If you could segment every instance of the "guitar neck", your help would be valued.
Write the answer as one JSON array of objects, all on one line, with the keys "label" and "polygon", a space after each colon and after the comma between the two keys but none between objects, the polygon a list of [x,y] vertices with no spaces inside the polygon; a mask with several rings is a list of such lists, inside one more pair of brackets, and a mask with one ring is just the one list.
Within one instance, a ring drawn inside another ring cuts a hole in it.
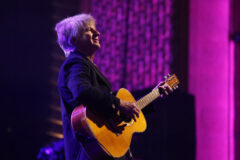
[{"label": "guitar neck", "polygon": [[143,97],[136,102],[138,109],[139,109],[141,110],[149,104],[160,96],[159,90],[157,89],[155,89],[148,94]]}]

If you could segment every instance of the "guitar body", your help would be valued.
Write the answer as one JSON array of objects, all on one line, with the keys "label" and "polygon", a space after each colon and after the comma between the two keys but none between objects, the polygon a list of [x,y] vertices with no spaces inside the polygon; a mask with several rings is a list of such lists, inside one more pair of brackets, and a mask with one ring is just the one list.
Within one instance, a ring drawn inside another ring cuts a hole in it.
[{"label": "guitar body", "polygon": [[111,117],[107,117],[102,115],[96,111],[90,109],[90,107],[86,108],[85,106],[81,105],[75,108],[72,113],[71,118],[71,123],[74,130],[80,135],[84,137],[81,141],[84,148],[90,159],[95,160],[114,160],[112,159],[124,156],[128,150],[130,146],[132,137],[135,132],[144,132],[147,126],[145,118],[141,110],[154,100],[162,95],[166,94],[165,88],[167,87],[173,91],[178,88],[179,81],[175,74],[171,75],[169,74],[165,81],[158,84],[151,92],[140,99],[137,102],[129,91],[125,89],[120,89],[116,95],[119,99],[131,102],[135,102],[137,103],[137,108],[140,110],[139,117],[134,117],[136,118],[136,122],[132,119],[119,114],[119,112]]},{"label": "guitar body", "polygon": [[[126,121],[121,119],[119,113],[109,121],[108,119],[105,119],[82,105],[75,108],[72,114],[71,121],[73,129],[83,135],[90,138],[85,142],[83,142],[84,149],[90,158],[94,160],[98,160],[102,159],[106,160],[110,159],[124,156],[128,150],[130,146],[132,137],[135,132],[144,132],[147,126],[145,118],[142,112],[140,111],[138,119],[136,116],[136,123],[133,119]],[[131,102],[135,102],[135,99],[129,91],[125,89],[120,89],[116,95],[119,99]],[[122,128],[121,133],[115,131],[114,127],[118,128]]]}]

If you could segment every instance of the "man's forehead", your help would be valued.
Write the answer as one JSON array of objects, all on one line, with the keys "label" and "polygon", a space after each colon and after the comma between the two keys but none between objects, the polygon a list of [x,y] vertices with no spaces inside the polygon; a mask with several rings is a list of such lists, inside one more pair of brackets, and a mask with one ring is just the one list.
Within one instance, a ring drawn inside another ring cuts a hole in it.
[{"label": "man's forehead", "polygon": [[96,28],[95,23],[94,21],[90,21],[86,23],[85,26],[86,27]]},{"label": "man's forehead", "polygon": [[88,22],[84,22],[82,26],[82,27],[79,28],[80,33],[84,32],[84,30],[91,28],[96,29],[95,22],[93,21],[86,21]]}]

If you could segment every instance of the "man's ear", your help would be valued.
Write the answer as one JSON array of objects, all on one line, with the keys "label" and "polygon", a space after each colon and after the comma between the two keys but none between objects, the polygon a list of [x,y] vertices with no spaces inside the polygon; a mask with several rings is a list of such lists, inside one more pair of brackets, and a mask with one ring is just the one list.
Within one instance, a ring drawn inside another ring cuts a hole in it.
[{"label": "man's ear", "polygon": [[77,38],[76,37],[72,37],[70,41],[71,44],[75,46],[77,43]]}]

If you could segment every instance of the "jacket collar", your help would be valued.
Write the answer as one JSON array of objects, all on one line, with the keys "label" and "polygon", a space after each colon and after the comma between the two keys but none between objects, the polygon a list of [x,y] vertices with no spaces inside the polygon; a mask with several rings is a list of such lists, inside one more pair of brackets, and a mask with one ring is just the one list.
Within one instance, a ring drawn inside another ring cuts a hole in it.
[{"label": "jacket collar", "polygon": [[89,60],[89,58],[88,58],[83,54],[79,52],[75,51],[76,52],[72,52],[70,55],[72,54],[80,56],[86,60],[86,61],[93,70],[94,68],[94,70],[99,77],[107,86],[111,91],[112,87],[112,86],[108,79],[103,75],[99,69],[94,63]]}]

